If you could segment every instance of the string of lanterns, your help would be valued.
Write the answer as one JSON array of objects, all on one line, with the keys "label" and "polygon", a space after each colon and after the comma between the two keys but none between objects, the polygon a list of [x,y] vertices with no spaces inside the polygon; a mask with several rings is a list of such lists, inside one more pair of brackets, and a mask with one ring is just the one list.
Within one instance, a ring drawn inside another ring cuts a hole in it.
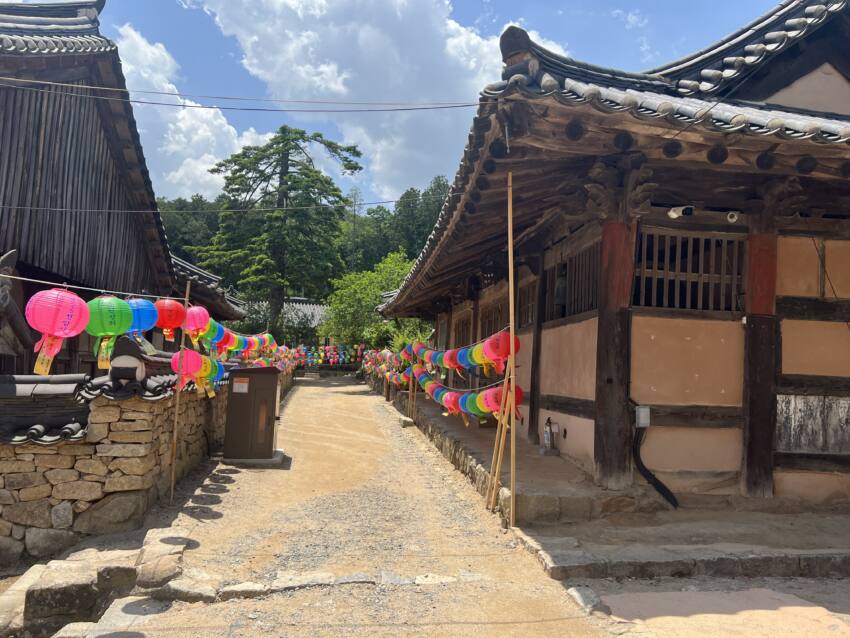
[{"label": "string of lanterns", "polygon": [[[381,376],[398,388],[408,388],[413,378],[430,397],[446,409],[449,414],[465,414],[480,418],[484,418],[500,409],[502,382],[477,390],[469,390],[449,388],[435,379],[431,372],[441,368],[443,377],[446,370],[469,371],[481,368],[486,376],[490,376],[491,369],[503,375],[510,352],[510,335],[508,331],[502,330],[475,344],[461,348],[442,350],[429,349],[423,342],[407,344],[397,353],[387,349],[366,351],[363,356],[363,369],[368,374]],[[516,386],[516,406],[521,403],[523,394],[521,388]],[[515,352],[519,352],[520,340],[515,336]]]},{"label": "string of lanterns", "polygon": [[[121,299],[112,295],[102,295],[86,302],[74,292],[65,288],[54,288],[38,292],[29,299],[24,311],[28,324],[42,335],[34,349],[38,354],[34,369],[35,374],[48,375],[55,357],[61,349],[64,339],[75,337],[84,331],[95,338],[93,353],[97,360],[99,369],[108,369],[115,342],[119,336],[126,335],[138,344],[144,353],[152,356],[158,352],[143,335],[155,327],[161,329],[166,341],[174,341],[174,331],[180,327],[186,332],[193,349],[183,348],[172,357],[171,366],[174,372],[180,374],[179,387],[183,387],[192,378],[200,388],[211,392],[211,386],[225,375],[222,360],[235,359],[240,365],[262,367],[274,366],[288,373],[298,364],[295,351],[284,346],[278,346],[271,334],[243,335],[226,328],[211,318],[204,306],[190,306],[187,310],[178,300],[165,298],[153,302],[143,298]],[[200,354],[201,345],[208,355]]]}]

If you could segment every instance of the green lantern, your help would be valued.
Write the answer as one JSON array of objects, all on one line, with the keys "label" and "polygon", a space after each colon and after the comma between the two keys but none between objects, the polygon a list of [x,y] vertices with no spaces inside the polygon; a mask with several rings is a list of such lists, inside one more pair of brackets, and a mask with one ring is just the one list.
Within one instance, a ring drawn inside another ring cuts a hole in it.
[{"label": "green lantern", "polygon": [[94,353],[98,360],[98,369],[108,369],[113,347],[118,336],[124,334],[131,328],[133,320],[132,309],[128,303],[114,296],[104,295],[87,302],[90,318],[86,328],[86,332],[96,338]]}]

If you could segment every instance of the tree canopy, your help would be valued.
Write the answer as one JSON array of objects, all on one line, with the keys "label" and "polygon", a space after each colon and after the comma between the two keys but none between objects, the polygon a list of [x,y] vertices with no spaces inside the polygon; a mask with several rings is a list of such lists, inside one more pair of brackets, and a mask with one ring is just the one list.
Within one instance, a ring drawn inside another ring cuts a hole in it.
[{"label": "tree canopy", "polygon": [[328,296],[328,315],[319,329],[320,335],[331,337],[342,343],[362,343],[375,347],[389,346],[396,334],[405,334],[411,338],[423,336],[428,330],[427,324],[414,320],[391,321],[383,319],[375,310],[382,300],[382,293],[396,289],[409,271],[413,262],[406,257],[404,250],[400,249],[385,256],[372,270],[350,273],[334,281],[334,291]]},{"label": "tree canopy", "polygon": [[346,196],[332,178],[318,167],[331,160],[344,175],[360,171],[358,147],[339,144],[319,134],[283,125],[265,145],[246,147],[216,165],[211,172],[224,176],[224,191],[211,202],[200,195],[158,202],[173,253],[216,273],[248,303],[252,318],[238,328],[247,332],[269,328],[276,337],[292,342],[294,333],[311,340],[316,336],[296,318],[284,316],[284,304],[289,297],[307,297],[318,301],[350,294],[346,272],[372,282],[391,282],[362,306],[363,318],[356,328],[346,329],[342,323],[327,323],[327,334],[344,341],[382,341],[402,328],[402,324],[385,323],[374,311],[382,292],[396,288],[430,233],[450,187],[445,177],[436,176],[424,190],[409,187],[391,207],[362,205],[363,196],[355,188]]}]

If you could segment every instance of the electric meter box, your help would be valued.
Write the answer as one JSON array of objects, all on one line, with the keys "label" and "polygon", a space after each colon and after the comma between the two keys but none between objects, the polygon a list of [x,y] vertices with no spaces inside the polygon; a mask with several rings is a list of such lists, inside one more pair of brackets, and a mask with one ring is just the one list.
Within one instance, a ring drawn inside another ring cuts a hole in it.
[{"label": "electric meter box", "polygon": [[274,367],[240,369],[230,370],[229,383],[229,391],[223,455],[225,459],[240,460],[272,460],[275,456],[276,426],[280,399],[279,386],[280,371]]}]

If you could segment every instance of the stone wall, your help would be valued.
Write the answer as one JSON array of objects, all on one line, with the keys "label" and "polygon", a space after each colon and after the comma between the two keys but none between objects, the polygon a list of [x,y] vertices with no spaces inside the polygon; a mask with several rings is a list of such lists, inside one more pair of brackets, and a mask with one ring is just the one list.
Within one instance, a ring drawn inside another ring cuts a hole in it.
[{"label": "stone wall", "polygon": [[[141,526],[145,512],[160,498],[168,495],[170,487],[172,438],[176,397],[152,403],[136,398],[117,403],[100,397],[91,402],[86,442],[51,445],[0,446],[0,565],[12,564],[25,552],[35,557],[49,556],[76,542],[81,534],[95,534],[125,531]],[[176,475],[179,480],[223,442],[228,388],[221,388],[211,400],[194,392],[182,392],[180,399],[180,418],[176,456]]]}]

